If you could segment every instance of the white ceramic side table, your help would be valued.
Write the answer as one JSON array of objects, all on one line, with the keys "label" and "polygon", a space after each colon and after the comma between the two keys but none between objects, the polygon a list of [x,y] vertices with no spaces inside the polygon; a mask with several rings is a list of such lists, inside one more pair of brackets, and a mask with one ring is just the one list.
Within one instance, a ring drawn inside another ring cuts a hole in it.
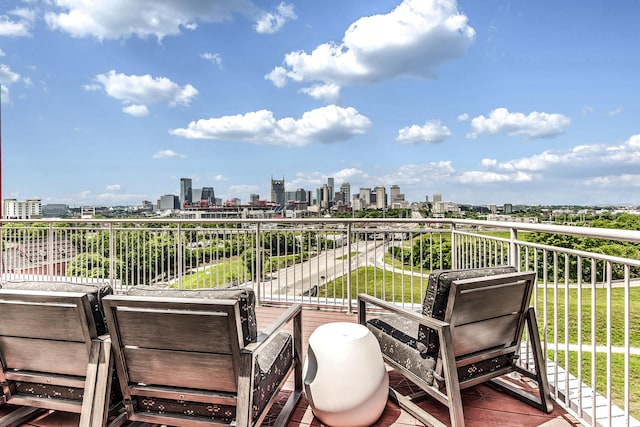
[{"label": "white ceramic side table", "polygon": [[336,322],[319,326],[309,337],[307,355],[303,368],[305,394],[315,416],[325,424],[334,427],[359,427],[368,426],[376,422],[384,410],[387,401],[389,380],[377,340],[365,326],[356,323]]}]

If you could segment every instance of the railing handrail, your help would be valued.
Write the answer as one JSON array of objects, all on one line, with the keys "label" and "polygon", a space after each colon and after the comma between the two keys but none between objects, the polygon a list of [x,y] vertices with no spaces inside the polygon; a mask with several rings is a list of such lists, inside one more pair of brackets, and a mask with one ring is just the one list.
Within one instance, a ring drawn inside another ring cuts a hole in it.
[{"label": "railing handrail", "polygon": [[464,225],[476,227],[486,227],[504,229],[513,229],[519,231],[542,232],[583,237],[640,243],[640,231],[580,226],[571,226],[552,224],[541,224],[512,221],[496,221],[448,218],[304,218],[231,218],[227,219],[217,218],[195,219],[169,218],[137,218],[75,219],[44,218],[27,220],[21,219],[0,219],[0,224],[21,223],[56,223],[93,224],[97,223],[154,224],[186,224],[190,223],[209,224],[227,224],[231,223],[248,224],[260,223],[265,224],[366,224],[427,224]]}]

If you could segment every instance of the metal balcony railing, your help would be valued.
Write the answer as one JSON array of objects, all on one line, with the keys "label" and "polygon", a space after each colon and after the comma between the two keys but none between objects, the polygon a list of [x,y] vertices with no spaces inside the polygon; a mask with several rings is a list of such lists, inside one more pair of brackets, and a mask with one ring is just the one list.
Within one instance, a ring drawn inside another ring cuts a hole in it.
[{"label": "metal balcony railing", "polygon": [[[522,270],[535,270],[539,277],[533,300],[548,363],[547,369],[554,398],[587,425],[640,425],[640,326],[640,258],[640,231],[450,219],[326,219],[204,220],[72,220],[2,221],[1,281],[24,280],[108,281],[118,292],[140,284],[184,288],[206,288],[233,285],[253,286],[260,303],[289,303],[294,301],[318,307],[354,311],[357,293],[366,293],[419,311],[427,286],[429,273],[434,269],[469,268],[511,264]],[[521,363],[529,363],[528,348],[523,348]],[[607,244],[588,245],[596,240]]]}]

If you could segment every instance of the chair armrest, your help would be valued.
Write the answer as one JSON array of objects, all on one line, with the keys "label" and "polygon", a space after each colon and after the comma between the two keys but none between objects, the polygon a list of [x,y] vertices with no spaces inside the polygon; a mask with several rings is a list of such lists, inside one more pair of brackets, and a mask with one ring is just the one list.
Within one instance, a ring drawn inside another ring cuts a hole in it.
[{"label": "chair armrest", "polygon": [[420,313],[407,310],[403,308],[380,299],[366,294],[358,294],[359,322],[362,324],[366,323],[366,304],[370,304],[384,309],[392,313],[416,322],[433,329],[440,330],[449,325],[449,323],[430,317],[424,315]]},{"label": "chair armrest", "polygon": [[[276,335],[276,333],[288,323],[297,318],[301,323],[301,315],[302,305],[298,303],[293,304],[278,318],[266,329],[259,335],[257,341],[248,344],[240,351],[243,353],[255,353],[259,352],[261,348],[265,347]],[[294,335],[296,329],[294,326]]]}]

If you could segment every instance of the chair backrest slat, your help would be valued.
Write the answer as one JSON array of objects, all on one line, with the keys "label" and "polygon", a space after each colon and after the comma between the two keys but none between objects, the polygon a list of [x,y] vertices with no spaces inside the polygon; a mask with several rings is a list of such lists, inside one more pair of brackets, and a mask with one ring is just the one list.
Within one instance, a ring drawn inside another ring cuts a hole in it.
[{"label": "chair backrest slat", "polygon": [[456,357],[467,355],[481,351],[485,351],[499,347],[505,347],[512,346],[517,339],[515,335],[518,328],[519,316],[515,314],[504,316],[458,326],[452,330],[452,339],[454,347],[454,353]]},{"label": "chair backrest slat", "polygon": [[6,370],[16,370],[38,372],[45,374],[52,374],[82,376],[86,376],[89,357],[85,343],[14,337],[2,336],[0,340],[0,352]]},{"label": "chair backrest slat", "polygon": [[454,281],[452,285],[445,320],[452,325],[452,336],[456,357],[483,351],[490,351],[498,347],[511,347],[520,341],[522,334],[526,310],[529,306],[533,287],[535,283],[535,273],[517,273]]},{"label": "chair backrest slat", "polygon": [[159,348],[163,349],[230,354],[232,350],[228,329],[229,325],[228,313],[215,311],[211,312],[197,311],[162,310],[143,310],[132,308],[117,311],[121,344],[125,347],[132,346],[144,348]]},{"label": "chair backrest slat", "polygon": [[95,327],[87,329],[87,319],[91,322],[91,317],[86,295],[75,293],[57,293],[65,295],[55,295],[51,292],[38,294],[34,292],[4,290],[0,290],[0,311],[3,317],[0,327],[0,336],[27,337],[66,341],[86,342],[96,336]]},{"label": "chair backrest slat", "polygon": [[216,354],[192,352],[136,348],[124,348],[124,353],[128,369],[129,380],[132,386],[139,383],[164,386],[230,392],[237,391],[237,376],[234,370],[233,356]]}]

